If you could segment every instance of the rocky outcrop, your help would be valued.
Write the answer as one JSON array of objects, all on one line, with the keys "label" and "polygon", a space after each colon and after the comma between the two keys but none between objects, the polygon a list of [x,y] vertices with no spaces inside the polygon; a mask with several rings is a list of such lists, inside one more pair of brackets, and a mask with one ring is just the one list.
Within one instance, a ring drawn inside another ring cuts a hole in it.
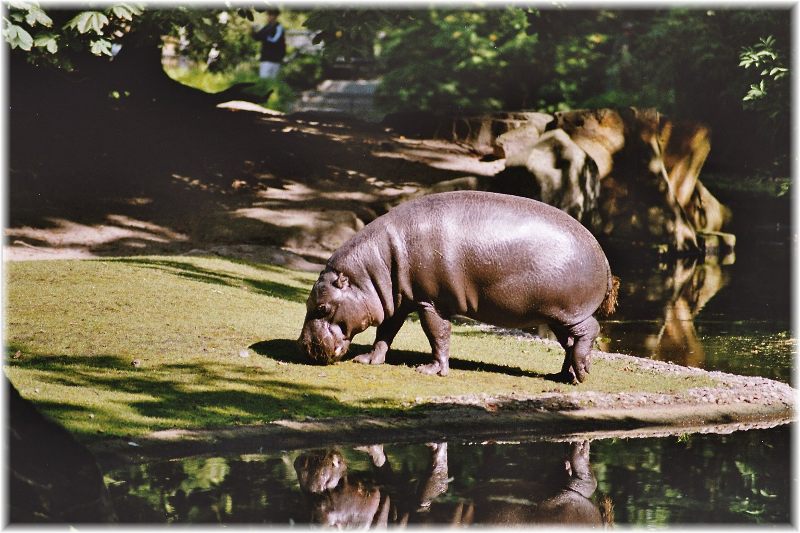
[{"label": "rocky outcrop", "polygon": [[[710,132],[705,126],[691,122],[673,121],[653,109],[612,109],[577,110],[555,113],[547,123],[540,119],[498,136],[494,140],[495,154],[506,159],[506,170],[498,174],[492,189],[535,197],[563,209],[582,222],[595,233],[612,241],[643,244],[655,243],[679,253],[716,252],[726,253],[732,250],[736,238],[721,231],[732,215],[700,182],[699,173],[710,150]],[[520,168],[526,178],[520,178]]]},{"label": "rocky outcrop", "polygon": [[504,159],[505,167],[493,179],[481,181],[477,188],[535,198],[560,208],[580,221],[611,246],[639,245],[681,254],[729,255],[735,246],[735,236],[723,232],[732,215],[700,181],[699,175],[710,150],[710,131],[706,126],[692,121],[675,121],[652,109],[631,108],[574,110],[549,114],[534,112],[506,112],[475,116],[440,118],[432,113],[398,114],[387,116],[384,125],[405,136],[437,138],[456,142],[487,158]]}]

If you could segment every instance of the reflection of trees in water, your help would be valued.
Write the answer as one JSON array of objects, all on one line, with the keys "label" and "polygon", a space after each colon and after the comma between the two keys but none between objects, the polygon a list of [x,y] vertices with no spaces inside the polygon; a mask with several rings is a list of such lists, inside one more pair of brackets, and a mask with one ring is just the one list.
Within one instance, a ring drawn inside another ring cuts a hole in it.
[{"label": "reflection of trees in water", "polygon": [[[638,355],[646,355],[684,365],[702,366],[706,356],[693,321],[709,300],[728,283],[729,275],[725,267],[715,262],[699,263],[694,259],[680,259],[671,264],[661,264],[658,269],[646,274],[633,270],[617,272],[622,281],[619,307],[612,319],[603,323],[601,349],[607,351],[632,351]],[[642,347],[648,352],[642,354]]]},{"label": "reflection of trees in water", "polygon": [[708,435],[696,434],[681,438],[606,440],[593,442],[593,462],[601,491],[609,491],[615,503],[615,519],[619,524],[660,525],[710,523],[789,523],[791,507],[791,470],[788,463],[791,447],[788,426],[769,430],[771,436],[767,437],[764,430],[754,430],[726,435]]},{"label": "reflection of trees in water", "polygon": [[301,495],[292,489],[295,484],[290,460],[285,460],[281,455],[269,456],[257,454],[225,458],[219,457],[189,458],[177,461],[161,461],[127,467],[111,473],[112,481],[109,486],[116,508],[120,510],[120,521],[131,523],[153,522],[198,523],[239,522],[288,524],[299,520],[307,514],[307,507]]}]

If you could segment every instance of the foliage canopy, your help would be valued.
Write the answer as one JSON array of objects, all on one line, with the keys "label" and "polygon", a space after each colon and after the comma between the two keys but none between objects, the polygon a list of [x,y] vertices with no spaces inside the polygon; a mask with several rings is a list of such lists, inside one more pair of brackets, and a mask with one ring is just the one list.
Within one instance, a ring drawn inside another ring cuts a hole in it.
[{"label": "foliage canopy", "polygon": [[[378,101],[386,111],[429,110],[438,113],[466,113],[496,110],[533,109],[548,111],[584,107],[625,106],[654,107],[673,116],[703,121],[719,132],[744,127],[752,131],[770,157],[788,153],[789,111],[790,18],[788,9],[706,9],[679,7],[664,9],[574,9],[509,6],[496,8],[368,9],[312,8],[283,13],[282,17],[298,16],[324,47],[322,55],[294,53],[284,69],[284,78],[297,90],[311,89],[324,73],[326,64],[342,60],[371,61],[373,74],[382,78]],[[97,7],[44,8],[32,1],[13,0],[3,21],[3,36],[15,55],[23,55],[28,63],[76,71],[91,63],[85,56],[109,58],[121,48],[159,48],[165,35],[180,43],[180,54],[203,66],[212,47],[219,53],[219,60],[203,67],[206,72],[233,72],[256,57],[257,45],[250,36],[253,22],[263,20],[263,10],[228,5],[193,7],[181,4],[168,8],[150,8],[135,2],[117,2]],[[153,69],[160,69],[156,54],[152,56]],[[728,153],[737,154],[740,147],[732,147]]]}]

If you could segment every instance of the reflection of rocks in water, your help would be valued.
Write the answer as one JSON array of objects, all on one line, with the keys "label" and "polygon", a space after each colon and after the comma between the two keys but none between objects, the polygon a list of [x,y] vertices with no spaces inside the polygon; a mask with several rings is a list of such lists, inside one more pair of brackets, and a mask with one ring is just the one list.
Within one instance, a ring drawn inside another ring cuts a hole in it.
[{"label": "reflection of rocks in water", "polygon": [[7,431],[9,451],[8,461],[9,519],[10,523],[81,523],[114,522],[116,518],[102,475],[93,456],[86,447],[77,442],[67,430],[46,418],[5,379],[8,392],[8,424]]},{"label": "reflection of rocks in water", "polygon": [[[697,333],[693,320],[713,296],[728,283],[728,272],[718,263],[698,263],[693,259],[682,259],[671,265],[661,264],[659,270],[644,278],[621,273],[622,283],[619,310],[614,319],[603,324],[603,337],[610,337],[612,341],[601,341],[600,346],[602,350],[617,351],[627,347],[644,346],[650,353],[636,353],[689,366],[701,366],[705,358],[704,350]],[[653,324],[652,328],[643,327],[642,322],[649,322]],[[632,329],[629,321],[637,321]],[[613,341],[622,341],[621,345]]]},{"label": "reflection of rocks in water", "polygon": [[447,463],[447,443],[429,444],[430,461],[424,470],[414,472],[404,463],[400,471],[394,470],[380,445],[358,449],[369,454],[372,467],[369,472],[349,472],[344,456],[336,450],[313,451],[300,455],[294,463],[300,485],[311,505],[311,522],[339,528],[401,526],[417,524],[447,524],[456,525],[575,524],[602,525],[613,521],[610,500],[605,498],[598,507],[592,499],[598,484],[590,466],[588,440],[571,444],[567,456],[544,465],[527,465],[536,469],[535,481],[519,479],[513,474],[507,476],[493,464],[494,455],[490,452],[477,457],[475,466],[489,474],[456,502],[442,500],[440,496],[447,492],[450,481]]}]

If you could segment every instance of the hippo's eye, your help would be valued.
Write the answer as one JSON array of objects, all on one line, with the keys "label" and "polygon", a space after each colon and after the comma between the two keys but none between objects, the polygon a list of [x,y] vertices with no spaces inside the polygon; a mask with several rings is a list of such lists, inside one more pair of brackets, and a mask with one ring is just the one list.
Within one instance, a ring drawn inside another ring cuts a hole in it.
[{"label": "hippo's eye", "polygon": [[328,304],[322,304],[318,306],[317,305],[316,311],[318,315],[322,315],[322,316],[326,315],[330,312],[331,308],[332,307]]}]

